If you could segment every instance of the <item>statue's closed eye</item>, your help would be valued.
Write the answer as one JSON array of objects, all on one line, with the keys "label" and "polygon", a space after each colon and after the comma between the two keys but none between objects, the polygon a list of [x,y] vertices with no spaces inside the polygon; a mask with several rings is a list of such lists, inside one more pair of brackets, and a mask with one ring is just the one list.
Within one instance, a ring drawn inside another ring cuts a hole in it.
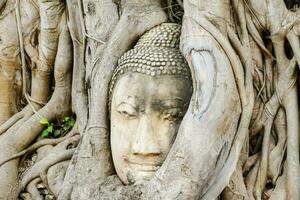
[{"label": "statue's closed eye", "polygon": [[126,103],[122,102],[124,103],[119,104],[117,108],[117,112],[127,119],[133,119],[137,117],[138,113],[136,108],[131,105],[127,103]]}]

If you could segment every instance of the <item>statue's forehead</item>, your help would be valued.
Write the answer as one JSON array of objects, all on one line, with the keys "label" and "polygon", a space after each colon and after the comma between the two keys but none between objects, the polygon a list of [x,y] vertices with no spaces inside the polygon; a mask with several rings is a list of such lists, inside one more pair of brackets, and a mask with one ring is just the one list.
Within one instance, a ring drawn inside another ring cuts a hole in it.
[{"label": "statue's forehead", "polygon": [[133,98],[137,99],[134,101],[141,101],[150,100],[155,101],[173,99],[182,99],[183,101],[189,96],[188,94],[191,87],[191,83],[190,83],[183,77],[171,75],[169,76],[160,76],[154,77],[136,73],[130,73],[122,76],[118,82],[115,89],[114,94],[117,102]]}]

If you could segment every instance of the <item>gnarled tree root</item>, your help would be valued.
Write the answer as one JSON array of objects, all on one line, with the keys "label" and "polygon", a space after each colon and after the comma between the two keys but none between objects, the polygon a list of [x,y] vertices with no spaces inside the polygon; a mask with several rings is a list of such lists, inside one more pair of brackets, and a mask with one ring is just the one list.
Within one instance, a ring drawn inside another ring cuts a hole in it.
[{"label": "gnarled tree root", "polygon": [[37,149],[43,146],[50,145],[56,145],[73,136],[76,134],[77,134],[77,126],[75,125],[73,129],[65,136],[60,138],[54,139],[43,139],[33,144],[24,150],[16,154],[12,155],[12,156],[1,161],[0,162],[0,167],[4,164],[9,161],[20,157],[28,153],[32,152]]},{"label": "gnarled tree root", "polygon": [[19,194],[28,184],[29,182],[38,177],[42,177],[41,178],[46,185],[47,187],[46,175],[47,170],[52,166],[62,161],[68,160],[71,159],[72,156],[75,151],[75,149],[69,149],[64,151],[56,153],[53,153],[49,155],[34,165],[27,173],[23,178],[19,187],[18,192]]},{"label": "gnarled tree root", "polygon": [[37,188],[37,184],[42,180],[40,178],[36,178],[32,180],[28,185],[26,189],[31,196],[31,199],[36,200],[43,200],[43,198],[40,194]]},{"label": "gnarled tree root", "polygon": [[[8,130],[0,136],[1,149],[0,156],[1,158],[8,157],[21,151],[31,144],[32,141],[36,138],[43,128],[39,121],[40,121],[40,115],[47,118],[50,121],[56,118],[59,118],[66,114],[70,110],[71,76],[72,48],[69,33],[66,29],[60,33],[58,48],[55,62],[54,73],[55,80],[56,82],[54,92],[49,102],[41,109],[40,109],[38,114],[36,113],[33,115],[14,131]],[[18,160],[16,159],[8,162],[0,167],[0,175],[1,179],[0,186],[0,197],[7,199],[8,195],[16,197],[15,189],[17,184],[17,179]],[[7,194],[9,190],[13,194]],[[9,172],[9,177],[5,174]]]}]

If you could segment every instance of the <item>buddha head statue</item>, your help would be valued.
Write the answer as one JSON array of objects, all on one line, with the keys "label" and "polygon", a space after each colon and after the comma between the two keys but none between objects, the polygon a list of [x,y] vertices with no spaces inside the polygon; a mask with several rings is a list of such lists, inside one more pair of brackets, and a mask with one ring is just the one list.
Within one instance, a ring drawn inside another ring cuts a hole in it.
[{"label": "buddha head statue", "polygon": [[136,183],[153,177],[158,168],[162,165],[173,143],[182,119],[186,113],[192,93],[192,83],[189,68],[179,49],[180,26],[176,24],[165,23],[155,27],[146,33],[140,38],[135,47],[124,54],[118,61],[118,65],[114,71],[110,85],[109,96],[109,103],[111,126],[111,133],[110,138],[113,161],[117,174],[124,184]]}]

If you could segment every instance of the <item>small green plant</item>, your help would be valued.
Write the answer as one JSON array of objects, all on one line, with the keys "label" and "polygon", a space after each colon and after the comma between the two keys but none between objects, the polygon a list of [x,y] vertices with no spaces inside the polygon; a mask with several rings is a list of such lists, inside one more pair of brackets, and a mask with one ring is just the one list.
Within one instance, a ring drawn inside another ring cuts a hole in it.
[{"label": "small green plant", "polygon": [[71,116],[65,116],[63,119],[59,120],[58,119],[56,123],[51,122],[46,118],[42,118],[40,121],[41,124],[44,125],[45,129],[41,132],[41,136],[45,138],[48,137],[52,137],[56,138],[62,136],[63,136],[67,133],[74,127],[75,123],[75,119]]}]

